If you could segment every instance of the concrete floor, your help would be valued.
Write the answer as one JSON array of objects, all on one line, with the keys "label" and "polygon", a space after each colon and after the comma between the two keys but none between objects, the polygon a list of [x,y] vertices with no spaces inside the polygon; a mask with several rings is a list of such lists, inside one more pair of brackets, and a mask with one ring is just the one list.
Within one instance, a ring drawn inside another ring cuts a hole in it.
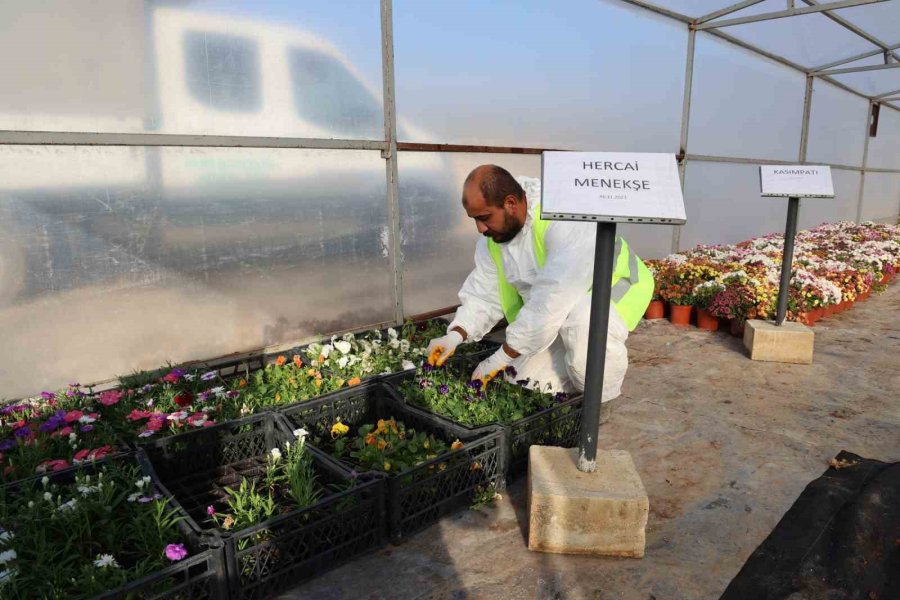
[{"label": "concrete floor", "polygon": [[815,358],[812,366],[752,362],[746,358],[741,342],[725,333],[709,334],[693,328],[681,331],[665,321],[643,322],[628,341],[631,366],[611,422],[600,429],[600,447],[630,450],[651,500],[646,555],[642,560],[580,557],[528,552],[524,539],[527,520],[524,481],[514,483],[499,502],[481,511],[468,511],[446,519],[399,546],[392,546],[331,572],[287,594],[283,598],[537,599],[652,600],[718,598],[753,550],[763,541],[808,482],[822,474],[831,458],[843,449],[883,461],[900,461],[900,285],[816,326]]}]

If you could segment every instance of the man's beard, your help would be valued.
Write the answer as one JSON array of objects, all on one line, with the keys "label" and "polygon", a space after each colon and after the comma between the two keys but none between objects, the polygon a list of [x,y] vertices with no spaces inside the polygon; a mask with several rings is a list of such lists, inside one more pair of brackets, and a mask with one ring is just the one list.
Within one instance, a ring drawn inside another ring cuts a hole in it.
[{"label": "man's beard", "polygon": [[506,243],[512,240],[522,230],[524,223],[519,223],[512,213],[506,213],[504,216],[503,230],[499,232],[496,236],[489,236],[497,243]]}]

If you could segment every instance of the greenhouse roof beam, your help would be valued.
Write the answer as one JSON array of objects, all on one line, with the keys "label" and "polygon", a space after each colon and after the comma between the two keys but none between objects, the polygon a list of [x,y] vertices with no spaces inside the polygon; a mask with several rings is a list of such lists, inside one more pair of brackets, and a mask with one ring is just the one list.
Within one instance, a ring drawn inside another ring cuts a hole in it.
[{"label": "greenhouse roof beam", "polygon": [[146,133],[99,133],[44,131],[18,131],[0,130],[0,145],[67,145],[90,146],[149,146],[283,148],[378,150],[389,150],[390,146],[387,141],[276,137],[168,134]]},{"label": "greenhouse roof beam", "polygon": [[895,62],[887,64],[864,66],[832,69],[821,71],[815,73],[816,76],[827,75],[834,75],[881,70],[900,68],[900,63]]},{"label": "greenhouse roof beam", "polygon": [[[890,51],[898,46],[893,47],[865,31],[839,15],[829,12],[823,12],[824,16],[858,36],[875,45],[885,52],[886,60],[888,56],[893,56],[894,60],[898,59],[897,55]],[[814,6],[820,6],[816,0],[803,0],[807,5]]]},{"label": "greenhouse roof beam", "polygon": [[760,3],[765,0],[746,0],[726,7],[719,10],[697,18],[695,22],[697,24],[701,24],[712,20]]},{"label": "greenhouse roof beam", "polygon": [[832,10],[878,3],[888,1],[886,0],[839,0],[827,4],[810,6],[771,12],[755,15],[730,19],[724,21],[703,23],[695,26],[696,29],[701,30],[719,28],[802,15],[829,11]]},{"label": "greenhouse roof beam", "polygon": [[892,91],[874,97],[873,99],[876,100],[880,100],[884,99],[885,101],[889,100],[890,95],[891,96],[900,95],[900,89]]},{"label": "greenhouse roof beam", "polygon": [[813,68],[813,72],[817,72],[829,69],[859,60],[883,54],[885,50],[895,50],[900,49],[900,44],[895,44],[883,49],[879,49],[863,53],[842,59]]}]

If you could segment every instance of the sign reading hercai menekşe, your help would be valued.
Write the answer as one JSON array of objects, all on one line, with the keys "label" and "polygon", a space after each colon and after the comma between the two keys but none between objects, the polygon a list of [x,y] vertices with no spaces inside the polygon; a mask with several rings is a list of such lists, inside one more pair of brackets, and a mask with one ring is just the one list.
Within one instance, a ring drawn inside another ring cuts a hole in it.
[{"label": "sign reading hercai menek\u015fe", "polygon": [[806,165],[760,165],[760,173],[761,195],[768,197],[801,197],[808,198],[812,197],[831,198],[835,197],[830,167],[826,166]]},{"label": "sign reading hercai menek\u015fe", "polygon": [[543,152],[542,157],[542,218],[554,220],[588,220],[609,222],[675,224],[685,223],[686,218],[680,180],[674,155],[657,153],[563,152]]}]

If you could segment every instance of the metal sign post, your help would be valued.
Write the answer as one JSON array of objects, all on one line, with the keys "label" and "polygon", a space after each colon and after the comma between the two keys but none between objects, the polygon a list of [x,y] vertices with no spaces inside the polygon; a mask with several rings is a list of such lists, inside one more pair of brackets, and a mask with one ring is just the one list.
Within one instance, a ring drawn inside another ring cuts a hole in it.
[{"label": "metal sign post", "polygon": [[800,198],[790,196],[788,206],[787,219],[785,231],[780,285],[777,302],[776,325],[781,326],[785,320],[792,270],[792,260],[797,226]]},{"label": "metal sign post", "polygon": [[607,346],[617,223],[664,224],[683,224],[686,219],[675,157],[669,154],[628,153],[545,152],[542,156],[542,219],[596,222],[596,238],[586,372],[577,468],[583,472],[594,472],[597,467],[598,436]]},{"label": "metal sign post", "polygon": [[587,365],[593,366],[586,369],[582,422],[579,438],[579,457],[577,467],[584,472],[593,472],[596,468],[597,440],[604,377],[611,294],[616,228],[616,223],[598,222],[596,238],[588,345]]}]

